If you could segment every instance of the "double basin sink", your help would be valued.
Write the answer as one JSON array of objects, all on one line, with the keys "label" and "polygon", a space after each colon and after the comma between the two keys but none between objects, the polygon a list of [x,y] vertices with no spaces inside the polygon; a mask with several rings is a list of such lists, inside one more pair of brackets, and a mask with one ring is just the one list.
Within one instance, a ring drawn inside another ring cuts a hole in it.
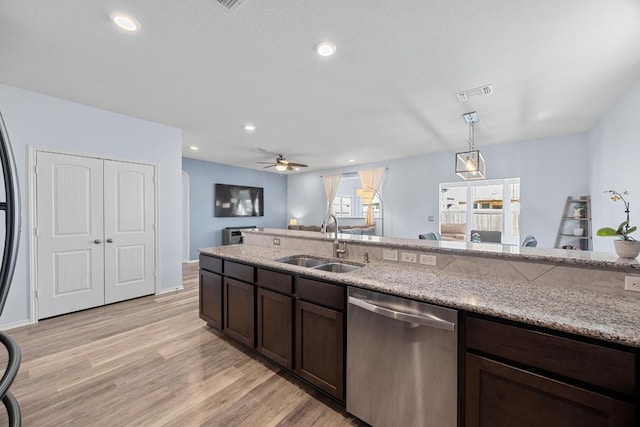
[{"label": "double basin sink", "polygon": [[339,273],[345,273],[362,268],[364,266],[354,263],[349,263],[333,260],[302,255],[296,255],[275,260],[277,261],[288,264],[324,271]]}]

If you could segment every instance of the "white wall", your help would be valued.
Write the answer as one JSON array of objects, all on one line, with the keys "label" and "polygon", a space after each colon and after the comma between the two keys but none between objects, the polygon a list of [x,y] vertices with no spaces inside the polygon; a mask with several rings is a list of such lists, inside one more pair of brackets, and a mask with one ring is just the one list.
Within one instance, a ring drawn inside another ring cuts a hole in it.
[{"label": "white wall", "polygon": [[29,270],[28,262],[29,244],[28,214],[30,210],[27,177],[28,145],[108,158],[152,163],[157,165],[159,188],[158,198],[159,256],[159,285],[162,290],[181,286],[182,215],[181,210],[181,130],[174,128],[27,91],[0,84],[0,107],[13,148],[16,159],[22,199],[22,230],[16,270],[7,302],[0,320],[0,328],[27,321],[30,317]]},{"label": "white wall", "polygon": [[[481,143],[477,144],[487,160],[487,179],[521,177],[521,207],[520,230],[521,236],[531,234],[536,237],[541,247],[553,247],[567,196],[572,195],[577,196],[589,193],[587,140],[586,133],[483,147]],[[298,218],[301,225],[320,224],[326,211],[326,200],[320,175],[351,172],[381,166],[389,167],[381,190],[385,212],[385,235],[397,237],[416,238],[419,234],[438,230],[439,183],[461,181],[454,173],[454,152],[391,160],[386,162],[292,175],[288,177],[288,198],[289,216]],[[428,222],[428,216],[434,216],[435,222]]]},{"label": "white wall", "polygon": [[[611,202],[604,191],[613,189],[620,192],[626,189],[630,192],[629,196],[630,206],[630,219],[631,225],[640,225],[640,136],[638,114],[640,110],[640,79],[631,88],[598,123],[588,134],[590,150],[590,174],[594,234],[596,229],[607,226],[616,228],[620,223],[626,219],[622,202]],[[594,250],[613,252],[613,245],[612,238],[594,237]],[[640,231],[632,235],[640,241]]]}]

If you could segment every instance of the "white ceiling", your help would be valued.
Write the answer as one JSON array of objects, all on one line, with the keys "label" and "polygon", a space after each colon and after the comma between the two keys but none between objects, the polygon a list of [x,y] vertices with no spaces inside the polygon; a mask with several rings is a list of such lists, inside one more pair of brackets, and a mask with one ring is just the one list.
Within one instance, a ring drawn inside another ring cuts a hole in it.
[{"label": "white ceiling", "polygon": [[[275,155],[252,152],[255,146],[286,155],[290,161],[310,164],[309,170],[344,166],[350,158],[358,164],[430,153],[466,149],[468,129],[461,114],[477,109],[481,121],[476,128],[476,145],[481,146],[588,131],[640,76],[640,0],[396,0],[247,0],[233,15],[213,0],[62,0],[0,0],[0,83],[15,86],[183,129],[183,156],[246,167],[261,168],[254,162],[274,159]],[[141,22],[141,31],[132,35],[119,30],[108,20],[111,10],[127,11]],[[493,83],[494,94],[459,103],[455,93]],[[325,39],[337,44],[337,54],[327,58],[314,54],[313,45]],[[251,135],[242,127],[248,121],[258,126]],[[190,151],[190,144],[200,146],[199,152]]]}]

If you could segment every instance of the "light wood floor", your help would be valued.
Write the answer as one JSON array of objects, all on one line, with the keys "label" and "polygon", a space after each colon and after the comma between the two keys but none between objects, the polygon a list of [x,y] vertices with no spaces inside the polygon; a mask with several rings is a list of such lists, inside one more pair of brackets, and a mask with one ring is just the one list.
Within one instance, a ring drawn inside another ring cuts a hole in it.
[{"label": "light wood floor", "polygon": [[[183,269],[184,291],[143,298],[84,311],[41,321],[37,324],[8,331],[22,347],[23,359],[21,369],[11,389],[21,405],[24,426],[239,426],[358,426],[362,424],[348,416],[341,407],[257,356],[251,354],[207,326],[198,316],[197,264],[184,264]],[[7,424],[4,408],[0,405],[0,427]],[[0,349],[0,367],[6,366],[6,355]]]}]

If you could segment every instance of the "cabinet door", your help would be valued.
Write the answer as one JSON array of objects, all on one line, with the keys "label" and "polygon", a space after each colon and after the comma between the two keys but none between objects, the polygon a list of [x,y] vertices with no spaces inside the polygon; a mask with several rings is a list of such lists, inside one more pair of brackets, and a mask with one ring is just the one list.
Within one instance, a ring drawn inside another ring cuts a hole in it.
[{"label": "cabinet door", "polygon": [[199,282],[200,290],[199,296],[200,312],[200,317],[208,323],[208,325],[216,329],[221,330],[223,325],[223,295],[222,278],[220,275],[203,270],[200,270],[200,278]]},{"label": "cabinet door", "polygon": [[592,392],[478,356],[466,353],[466,405],[465,418],[467,427],[511,427],[516,426],[539,427],[619,427],[635,426],[635,409],[632,405]]},{"label": "cabinet door", "polygon": [[296,304],[296,364],[295,371],[299,376],[339,399],[344,400],[344,349],[343,334],[344,322],[343,313],[297,299]]},{"label": "cabinet door", "polygon": [[275,362],[289,369],[292,368],[293,327],[292,320],[293,314],[292,297],[276,293],[265,289],[259,288],[257,292],[257,311],[258,319],[257,324],[258,330],[257,339],[257,348],[259,352]]},{"label": "cabinet door", "polygon": [[224,277],[224,319],[223,332],[234,339],[248,346],[255,347],[255,285]]}]

